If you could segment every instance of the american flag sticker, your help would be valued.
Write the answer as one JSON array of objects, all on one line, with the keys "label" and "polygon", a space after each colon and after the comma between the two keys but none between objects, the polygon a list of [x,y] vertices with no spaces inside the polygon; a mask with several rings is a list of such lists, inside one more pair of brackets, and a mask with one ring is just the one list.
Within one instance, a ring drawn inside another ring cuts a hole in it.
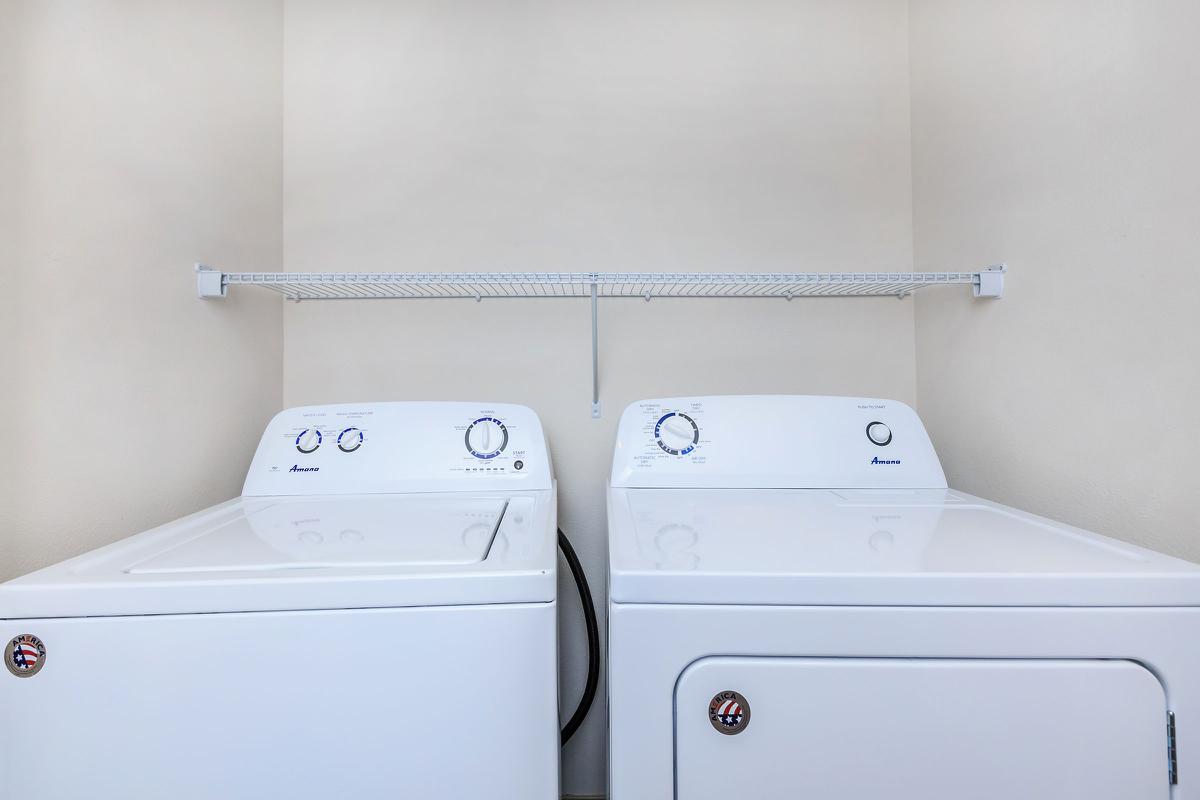
[{"label": "american flag sticker", "polygon": [[42,641],[37,637],[30,634],[21,634],[10,640],[5,649],[4,657],[6,665],[10,673],[18,677],[31,677],[39,672],[45,663],[46,649]]},{"label": "american flag sticker", "polygon": [[750,707],[745,697],[736,691],[726,690],[716,694],[709,703],[708,712],[710,721],[715,730],[723,734],[732,735],[742,732],[746,727],[750,718]]}]

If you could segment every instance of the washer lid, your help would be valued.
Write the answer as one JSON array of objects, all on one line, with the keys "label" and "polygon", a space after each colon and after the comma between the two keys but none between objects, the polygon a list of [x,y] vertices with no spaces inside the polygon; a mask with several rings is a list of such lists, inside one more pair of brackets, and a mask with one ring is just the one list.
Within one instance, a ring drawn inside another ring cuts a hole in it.
[{"label": "washer lid", "polygon": [[804,490],[610,489],[610,594],[614,602],[731,604],[834,605],[1200,605],[1200,566],[950,490]]},{"label": "washer lid", "polygon": [[508,502],[503,496],[458,498],[442,494],[425,495],[368,495],[352,499],[306,498],[246,499],[231,518],[214,524],[196,536],[163,548],[126,568],[130,574],[199,573],[289,570],[320,568],[474,564],[485,560]]},{"label": "washer lid", "polygon": [[556,595],[556,516],[553,490],[512,493],[499,492],[239,498],[0,585],[0,619],[27,618],[339,609],[552,602]]}]

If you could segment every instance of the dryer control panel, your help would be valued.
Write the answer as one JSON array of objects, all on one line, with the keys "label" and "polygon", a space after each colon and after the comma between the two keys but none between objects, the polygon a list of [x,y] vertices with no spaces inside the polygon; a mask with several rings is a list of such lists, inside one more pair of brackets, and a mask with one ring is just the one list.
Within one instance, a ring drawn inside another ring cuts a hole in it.
[{"label": "dryer control panel", "polygon": [[280,412],[267,426],[247,476],[242,496],[306,495],[450,491],[534,490],[551,488],[552,472],[543,430],[536,414],[527,407],[508,404],[464,403],[391,402],[297,407]]},{"label": "dryer control panel", "polygon": [[920,420],[910,407],[898,401],[866,398],[805,396],[718,396],[645,400],[630,405],[623,413],[618,430],[611,477],[613,487],[655,488],[946,488],[946,481],[938,457]]}]

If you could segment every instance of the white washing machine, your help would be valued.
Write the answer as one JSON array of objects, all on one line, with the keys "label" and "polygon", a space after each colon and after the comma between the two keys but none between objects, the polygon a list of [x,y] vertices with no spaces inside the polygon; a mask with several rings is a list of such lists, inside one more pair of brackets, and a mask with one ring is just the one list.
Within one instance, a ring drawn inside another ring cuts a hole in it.
[{"label": "white washing machine", "polygon": [[514,405],[457,403],[379,403],[292,408],[272,419],[254,456],[241,497],[0,586],[0,633],[7,669],[0,669],[0,778],[6,796],[52,798],[173,798],[502,798],[558,798],[559,744],[556,639],[556,489],[542,427],[532,410]]},{"label": "white washing machine", "polygon": [[843,800],[1141,800],[1200,797],[1200,567],[949,489],[927,433],[911,408],[889,400],[822,397],[696,397],[641,401],[627,408],[620,422],[610,485],[609,666],[610,782],[612,800],[723,800],[727,798]]}]

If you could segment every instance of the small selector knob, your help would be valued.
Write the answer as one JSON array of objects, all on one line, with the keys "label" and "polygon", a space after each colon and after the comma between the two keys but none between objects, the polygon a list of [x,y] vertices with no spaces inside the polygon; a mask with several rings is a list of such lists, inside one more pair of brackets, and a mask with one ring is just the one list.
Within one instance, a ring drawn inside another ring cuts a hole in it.
[{"label": "small selector knob", "polygon": [[319,430],[314,428],[304,429],[297,437],[295,443],[298,451],[306,454],[314,451],[322,444],[322,436]]},{"label": "small selector knob", "polygon": [[866,431],[866,435],[873,444],[880,446],[886,446],[892,441],[892,433],[889,427],[882,422],[875,421],[868,424]]},{"label": "small selector knob", "polygon": [[355,427],[350,427],[340,431],[337,441],[337,445],[340,451],[348,453],[353,452],[360,448],[364,441],[364,436],[363,431]]}]

